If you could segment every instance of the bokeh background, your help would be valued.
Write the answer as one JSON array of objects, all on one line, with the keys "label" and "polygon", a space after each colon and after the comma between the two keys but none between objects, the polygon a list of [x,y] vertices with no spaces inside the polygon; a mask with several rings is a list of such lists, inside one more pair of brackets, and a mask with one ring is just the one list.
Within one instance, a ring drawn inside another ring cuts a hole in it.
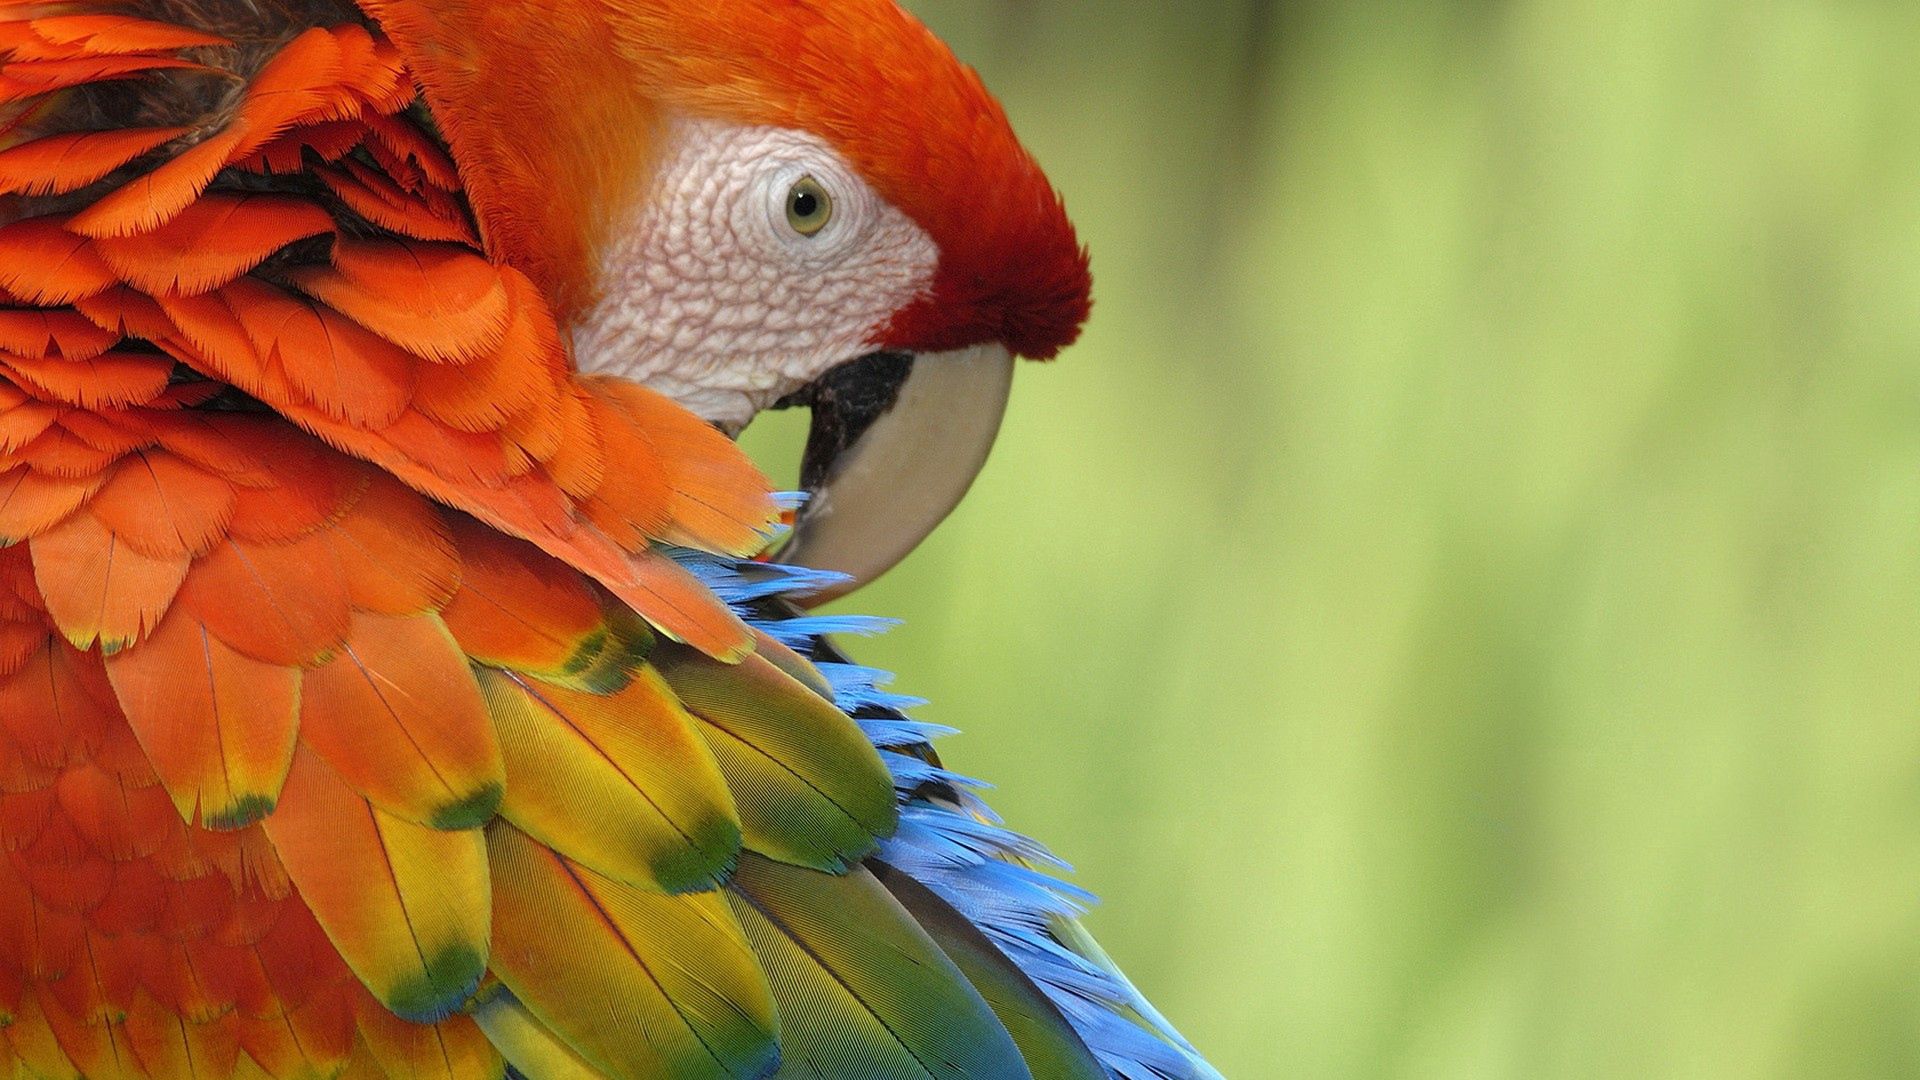
[{"label": "bokeh background", "polygon": [[[997,782],[996,806],[1060,851],[1107,901],[1090,923],[1148,994],[1234,1079],[1920,1077],[1920,76],[1920,5],[1892,0],[1323,0],[917,0],[912,5],[986,75],[1065,194],[1096,259],[1098,309],[1084,342],[1054,365],[1024,369],[1000,449],[967,504],[907,565],[845,606],[908,620],[855,654],[902,672],[900,687],[934,699],[920,715],[966,729],[944,747],[951,763]],[[753,432],[762,449],[796,439],[802,416]]]}]

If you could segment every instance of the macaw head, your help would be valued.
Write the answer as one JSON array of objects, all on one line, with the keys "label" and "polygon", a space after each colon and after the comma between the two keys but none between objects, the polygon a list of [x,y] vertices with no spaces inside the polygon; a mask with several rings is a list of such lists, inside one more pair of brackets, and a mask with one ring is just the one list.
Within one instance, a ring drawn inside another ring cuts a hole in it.
[{"label": "macaw head", "polygon": [[982,465],[1001,422],[1016,357],[1049,358],[1074,340],[1089,310],[1089,265],[1059,198],[975,73],[892,0],[602,0],[477,8],[460,0],[398,0],[373,7],[414,63],[457,157],[493,253],[525,267],[556,297],[581,371],[635,378],[733,433],[766,408],[806,404],[814,412],[801,483],[813,493],[784,558],[870,580],[899,560],[951,511]]}]

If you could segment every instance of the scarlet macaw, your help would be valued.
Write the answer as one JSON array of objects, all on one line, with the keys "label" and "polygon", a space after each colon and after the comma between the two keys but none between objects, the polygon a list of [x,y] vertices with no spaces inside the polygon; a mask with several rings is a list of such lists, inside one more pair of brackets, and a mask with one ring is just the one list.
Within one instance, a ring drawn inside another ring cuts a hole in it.
[{"label": "scarlet macaw", "polygon": [[[1015,355],[1047,358],[1074,339],[1088,309],[1088,264],[1057,197],[976,77],[890,0],[157,0],[0,3],[0,196],[0,848],[0,1052],[22,1077],[155,1077],[1194,1077],[1214,1074],[1132,990],[1074,921],[1084,897],[1044,873],[1045,851],[1000,826],[871,672],[844,662],[801,607],[875,576],[917,543],[965,491],[996,431]],[[813,494],[780,565],[760,562],[781,505],[726,434],[782,402],[814,407],[805,481]]]}]

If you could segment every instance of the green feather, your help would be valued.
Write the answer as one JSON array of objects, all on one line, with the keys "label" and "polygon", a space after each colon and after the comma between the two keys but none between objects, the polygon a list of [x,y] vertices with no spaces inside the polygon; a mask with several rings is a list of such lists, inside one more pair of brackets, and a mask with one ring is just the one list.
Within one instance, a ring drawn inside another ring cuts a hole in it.
[{"label": "green feather", "polygon": [[892,781],[876,750],[851,719],[829,702],[757,654],[736,665],[722,664],[681,645],[662,644],[651,661],[689,711],[702,721],[700,727],[734,795],[747,849],[786,863],[837,872],[855,864],[896,828],[897,816]]},{"label": "green feather", "polygon": [[908,875],[880,862],[868,863],[874,874],[974,985],[1009,1032],[1035,1076],[1051,1080],[1107,1080],[1108,1075],[1058,1009],[1029,978],[972,923],[940,897]]},{"label": "green feather", "polygon": [[782,1067],[776,1078],[883,1077],[893,1080],[1032,1080],[1018,1048],[986,1002],[958,968],[865,868],[836,877],[747,855],[727,896],[769,979],[780,1014]]}]

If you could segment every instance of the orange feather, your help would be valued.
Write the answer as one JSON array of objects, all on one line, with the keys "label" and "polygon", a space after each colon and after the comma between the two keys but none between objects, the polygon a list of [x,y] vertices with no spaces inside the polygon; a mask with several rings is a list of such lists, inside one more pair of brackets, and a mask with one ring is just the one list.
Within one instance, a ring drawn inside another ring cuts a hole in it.
[{"label": "orange feather", "polygon": [[318,27],[299,35],[273,56],[255,77],[228,127],[147,174],[110,193],[73,218],[71,225],[76,232],[93,237],[128,235],[165,224],[191,205],[226,164],[251,154],[304,116],[324,114],[341,74],[342,48],[336,36]]},{"label": "orange feather", "polygon": [[315,994],[281,1014],[258,1018],[241,1017],[240,1042],[247,1055],[270,1080],[286,1078],[336,1077],[353,1048],[352,1006],[345,993]]},{"label": "orange feather", "polygon": [[255,267],[280,248],[299,240],[331,232],[336,228],[330,215],[308,200],[279,195],[210,193],[195,200],[165,224],[130,235],[97,239],[94,249],[124,282],[149,293],[198,294],[226,284]]},{"label": "orange feather", "polygon": [[90,185],[137,158],[187,133],[187,128],[163,127],[61,133],[36,139],[0,152],[0,193],[30,195],[62,194]]},{"label": "orange feather", "polygon": [[444,150],[414,125],[390,116],[372,115],[365,119],[375,139],[375,156],[384,162],[391,161],[404,162],[416,167],[425,182],[448,192],[456,192],[462,189],[461,178],[454,163]]},{"label": "orange feather", "polygon": [[97,670],[98,657],[77,652],[60,639],[50,638],[39,652],[16,673],[0,683],[0,727],[27,758],[43,766],[58,767],[86,758],[105,739],[107,730],[117,721],[107,706],[86,687],[81,669]]},{"label": "orange feather", "polygon": [[0,542],[17,542],[31,538],[57,525],[99,489],[102,476],[77,478],[53,477],[22,467],[9,473],[0,473]]},{"label": "orange feather", "polygon": [[461,514],[450,523],[463,565],[460,587],[442,614],[464,652],[479,662],[554,678],[587,668],[605,641],[602,605],[579,573],[525,543],[489,530]]},{"label": "orange feather", "polygon": [[179,608],[236,651],[268,663],[289,666],[312,665],[335,653],[346,640],[351,616],[346,587],[327,541],[314,535],[284,543],[231,540],[219,545],[195,563],[178,595]]},{"label": "orange feather", "polygon": [[[31,442],[56,422],[66,410],[64,406],[33,400],[21,400],[0,411],[0,452],[11,454]],[[8,390],[18,393],[17,387],[7,386]]]},{"label": "orange feather", "polygon": [[340,519],[368,487],[373,470],[299,434],[297,430],[278,420],[265,426],[230,426],[223,433],[247,454],[272,465],[272,478],[265,483],[241,483],[237,486],[235,513],[228,533],[236,539],[280,543],[301,539]]},{"label": "orange feather", "polygon": [[0,361],[17,382],[30,385],[50,399],[89,409],[113,408],[150,403],[168,387],[173,365],[166,357],[143,353],[108,352],[85,358],[0,356]]},{"label": "orange feather", "polygon": [[343,239],[335,244],[332,269],[311,266],[291,273],[288,279],[297,287],[391,341],[427,359],[454,363],[499,347],[505,335],[510,307],[504,273],[464,247],[441,243]]},{"label": "orange feather", "polygon": [[75,14],[34,19],[29,25],[33,34],[50,43],[93,54],[111,54],[168,51],[196,47],[215,47],[229,44],[228,40],[218,35],[172,24],[120,15],[97,15]]},{"label": "orange feather", "polygon": [[257,820],[273,808],[292,755],[300,674],[292,668],[249,657],[233,648],[187,611],[176,609],[141,643],[108,659],[107,671],[126,717],[183,819],[213,828],[237,828]]},{"label": "orange feather", "polygon": [[149,995],[142,994],[126,1019],[128,1042],[146,1076],[178,1078],[182,1080],[225,1080],[232,1075],[240,1053],[238,1021],[230,1012],[199,1022],[191,1021],[162,1006]]},{"label": "orange feather", "polygon": [[50,995],[41,999],[43,1015],[62,1051],[78,1072],[89,1080],[142,1080],[123,1023],[99,1023],[73,1016]]},{"label": "orange feather", "polygon": [[53,785],[30,791],[16,792],[0,795],[0,849],[10,852],[23,850],[36,840],[56,806],[57,795]]},{"label": "orange feather", "polygon": [[[684,545],[746,556],[764,548],[778,515],[763,475],[731,439],[661,394],[629,381],[604,377],[583,380],[591,391],[629,430],[643,435],[660,465],[669,500],[666,509],[672,524],[652,535]],[[615,453],[611,455],[623,472],[631,467]],[[604,486],[597,498],[607,498]]]},{"label": "orange feather", "polygon": [[173,454],[155,449],[132,454],[122,461],[88,506],[91,514],[133,549],[152,558],[205,554],[224,533],[233,516],[237,496],[232,483]]},{"label": "orange feather", "polygon": [[49,429],[22,449],[18,456],[38,473],[74,479],[98,476],[120,455],[112,451],[96,449],[60,425]]},{"label": "orange feather", "polygon": [[30,542],[41,593],[56,624],[75,647],[85,649],[98,642],[104,652],[113,653],[143,638],[156,626],[182,585],[191,562],[185,553],[152,557],[117,539],[93,514],[80,512]]},{"label": "orange feather", "polygon": [[239,320],[261,357],[278,365],[292,386],[333,418],[376,429],[387,427],[400,417],[411,399],[414,359],[399,348],[325,306],[254,279],[243,279],[225,287],[222,298]]},{"label": "orange feather", "polygon": [[103,292],[119,280],[88,239],[65,230],[66,218],[57,216],[22,219],[0,227],[0,287],[24,301],[42,305],[60,305]]},{"label": "orange feather", "polygon": [[461,561],[448,527],[438,511],[422,497],[384,475],[374,475],[366,493],[327,535],[346,581],[351,603],[358,610],[387,615],[413,615],[443,608],[455,594],[461,580]]},{"label": "orange feather", "polygon": [[585,400],[600,436],[602,450],[611,467],[607,469],[592,498],[583,506],[586,514],[610,539],[628,550],[643,550],[651,539],[668,534],[672,493],[664,465],[647,432],[597,394]]},{"label": "orange feather", "polygon": [[0,101],[16,101],[86,84],[127,79],[157,71],[170,70],[204,70],[201,65],[180,58],[138,54],[111,56],[78,56],[67,58],[7,63],[0,70]]},{"label": "orange feather", "polygon": [[494,729],[464,656],[440,620],[434,615],[399,618],[356,613],[345,645],[330,663],[306,674],[301,699],[301,741],[319,754],[345,782],[385,811],[436,829],[477,827],[493,816],[504,787],[504,767]]},{"label": "orange feather", "polygon": [[[514,310],[500,347],[459,364],[424,364],[416,372],[416,405],[427,417],[468,432],[507,429],[508,438],[532,457],[546,460],[559,449],[539,438],[554,427],[545,407],[570,398],[559,391],[551,358],[556,332],[549,321],[535,316],[543,310],[536,297],[530,302],[513,286]],[[523,417],[538,434],[524,439],[515,421]]]},{"label": "orange feather", "polygon": [[[98,853],[118,863],[149,857],[178,824],[173,804],[162,786],[129,787],[108,770],[91,764],[69,768],[55,787],[61,811]],[[115,887],[124,887],[117,879]]]},{"label": "orange feather", "polygon": [[351,120],[324,121],[300,125],[271,140],[253,153],[232,162],[232,167],[248,171],[273,174],[296,174],[306,170],[310,153],[325,163],[337,161],[359,148],[367,137],[368,129],[364,118]]},{"label": "orange feather", "polygon": [[110,893],[115,873],[114,864],[96,853],[63,814],[54,814],[33,842],[20,851],[8,855],[33,894],[36,901],[51,911],[84,915],[98,908]]},{"label": "orange feather", "polygon": [[348,159],[342,168],[317,168],[313,171],[347,207],[377,226],[403,236],[426,241],[447,241],[470,246],[478,244],[478,238],[451,199],[436,200],[406,192],[386,174]]},{"label": "orange feather", "polygon": [[0,348],[33,357],[59,356],[69,359],[87,359],[105,352],[120,340],[121,335],[97,327],[73,310],[54,308],[37,310],[17,309],[0,311]]},{"label": "orange feather", "polygon": [[500,1056],[474,1022],[466,1016],[454,1016],[433,1025],[417,1025],[400,1020],[368,996],[361,995],[355,1013],[365,1045],[391,1080],[497,1080],[505,1068]]},{"label": "orange feather", "polygon": [[485,845],[479,830],[440,831],[413,824],[372,807],[311,751],[301,749],[289,774],[282,806],[264,825],[298,890],[348,964],[382,1004],[408,1018],[436,1020],[450,1013],[477,985],[486,965],[491,921]]}]

